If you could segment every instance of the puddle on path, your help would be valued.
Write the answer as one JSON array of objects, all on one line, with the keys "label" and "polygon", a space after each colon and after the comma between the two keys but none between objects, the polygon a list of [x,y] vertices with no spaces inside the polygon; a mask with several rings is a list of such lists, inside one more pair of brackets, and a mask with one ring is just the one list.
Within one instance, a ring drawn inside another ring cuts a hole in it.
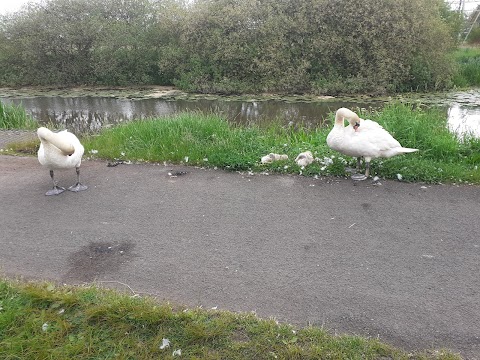
[{"label": "puddle on path", "polygon": [[63,281],[76,282],[90,282],[95,280],[103,275],[117,272],[123,265],[136,256],[133,252],[135,244],[131,242],[114,243],[108,242],[92,242],[87,245],[82,247],[77,251],[71,254],[69,258],[70,269],[63,278]]}]

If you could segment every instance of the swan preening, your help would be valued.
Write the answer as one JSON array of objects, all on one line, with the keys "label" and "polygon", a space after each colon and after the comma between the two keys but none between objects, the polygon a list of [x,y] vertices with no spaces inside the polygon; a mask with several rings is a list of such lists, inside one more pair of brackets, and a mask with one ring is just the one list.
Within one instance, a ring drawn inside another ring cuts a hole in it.
[{"label": "swan preening", "polygon": [[58,195],[66,189],[58,186],[54,178],[54,170],[62,170],[75,168],[77,176],[77,183],[67,189],[76,192],[86,190],[88,187],[79,182],[81,160],[84,152],[84,148],[76,136],[66,130],[55,133],[44,127],[40,127],[36,132],[41,142],[38,152],[38,159],[41,164],[50,170],[50,175],[53,182],[53,188],[46,193],[46,195]]},{"label": "swan preening", "polygon": [[[335,123],[333,128],[327,137],[327,143],[330,148],[348,156],[357,157],[357,172],[359,169],[362,156],[365,162],[365,175],[361,174],[356,174],[352,175],[352,179],[357,180],[364,180],[368,178],[369,174],[370,160],[380,157],[388,158],[396,155],[418,151],[418,149],[406,148],[402,147],[398,141],[380,125],[374,121],[361,119],[356,113],[346,108],[341,108],[336,111]],[[344,123],[346,119],[349,123],[346,127]]]}]

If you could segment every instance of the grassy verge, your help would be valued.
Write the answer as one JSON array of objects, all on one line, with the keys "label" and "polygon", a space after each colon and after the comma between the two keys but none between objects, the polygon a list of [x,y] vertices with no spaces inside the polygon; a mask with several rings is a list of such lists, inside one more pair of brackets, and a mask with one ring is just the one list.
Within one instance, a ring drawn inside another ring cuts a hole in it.
[{"label": "grassy verge", "polygon": [[6,130],[15,129],[34,129],[37,125],[36,121],[26,114],[25,109],[21,106],[10,105],[4,104],[0,101],[0,129]]},{"label": "grassy verge", "polygon": [[[91,287],[59,287],[46,283],[24,283],[0,280],[0,358],[5,359],[108,359],[112,358],[127,359],[165,359],[178,358],[201,359],[390,359],[460,359],[447,351],[426,352],[411,354],[393,348],[375,339],[367,339],[356,336],[333,336],[323,329],[312,327],[299,329],[270,320],[262,320],[251,314],[237,314],[221,311],[208,311],[197,308],[189,309],[156,303],[153,299],[136,297]],[[170,346],[162,348],[164,339],[169,339]],[[181,356],[173,355],[174,351],[181,350]]]},{"label": "grassy verge", "polygon": [[[291,127],[274,124],[264,128],[252,125],[247,127],[233,125],[217,115],[204,115],[197,113],[185,113],[162,119],[137,121],[104,130],[98,135],[83,139],[87,155],[108,159],[118,159],[134,161],[186,163],[193,165],[238,170],[263,171],[282,173],[302,173],[309,176],[322,175],[345,176],[345,166],[355,166],[355,159],[343,156],[328,148],[325,141],[332,125],[321,128]],[[468,138],[461,141],[446,128],[446,115],[438,109],[423,109],[400,104],[386,106],[381,112],[361,114],[364,117],[373,119],[381,124],[398,139],[403,146],[421,149],[418,153],[403,155],[388,159],[377,159],[372,162],[372,175],[378,174],[382,178],[396,179],[399,173],[405,181],[480,183],[480,139]],[[318,160],[304,169],[299,168],[294,160],[299,153],[307,150],[311,151]],[[271,152],[288,155],[290,159],[265,165],[260,164],[261,157]]]}]

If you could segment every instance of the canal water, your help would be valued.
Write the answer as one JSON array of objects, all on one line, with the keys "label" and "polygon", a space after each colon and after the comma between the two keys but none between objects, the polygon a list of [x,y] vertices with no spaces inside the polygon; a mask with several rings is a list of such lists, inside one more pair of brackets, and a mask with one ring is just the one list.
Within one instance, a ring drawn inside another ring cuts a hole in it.
[{"label": "canal water", "polygon": [[[34,97],[0,97],[0,101],[6,103],[21,104],[31,116],[42,124],[54,123],[56,127],[68,129],[77,133],[94,133],[105,127],[128,121],[156,117],[160,117],[187,111],[196,111],[221,114],[232,122],[243,124],[253,123],[263,125],[274,120],[285,124],[294,125],[300,124],[310,127],[323,125],[327,115],[340,107],[375,109],[381,109],[385,104],[385,100],[354,101],[350,100],[343,101],[335,99],[322,102],[292,102],[276,100],[259,101],[255,100],[230,101],[222,98],[211,100],[204,99],[196,100],[169,100],[154,98],[133,99],[87,96],[76,97],[54,96]],[[448,128],[459,135],[470,134],[480,138],[480,89],[463,92],[456,92],[436,98],[430,96],[419,101],[437,105],[444,109],[448,118]]]}]

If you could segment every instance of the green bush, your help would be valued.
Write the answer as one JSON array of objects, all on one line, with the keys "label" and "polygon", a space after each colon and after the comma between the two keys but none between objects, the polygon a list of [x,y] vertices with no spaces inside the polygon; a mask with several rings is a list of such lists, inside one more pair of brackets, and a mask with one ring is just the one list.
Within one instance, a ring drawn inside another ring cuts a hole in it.
[{"label": "green bush", "polygon": [[454,45],[459,19],[442,0],[285,0],[198,0],[188,4],[181,0],[106,0],[50,0],[43,3],[30,4],[25,10],[0,18],[0,86],[29,85],[99,85],[174,84],[184,90],[208,93],[233,93],[264,92],[329,94],[361,92],[375,94],[416,90],[437,90],[451,87],[455,71],[451,54]]},{"label": "green bush", "polygon": [[344,2],[320,0],[284,1],[266,0],[261,2],[250,0],[235,2],[228,0],[201,0],[194,3],[182,28],[180,47],[185,50],[184,58],[178,63],[166,65],[168,69],[175,66],[180,76],[176,84],[186,90],[205,92],[240,92],[253,91],[301,93],[308,92],[320,94],[353,93],[360,92],[379,93],[416,90],[436,90],[450,87],[454,71],[453,60],[449,55],[455,43],[452,34],[454,21],[446,19],[445,3],[435,0],[369,1],[355,0]]}]

